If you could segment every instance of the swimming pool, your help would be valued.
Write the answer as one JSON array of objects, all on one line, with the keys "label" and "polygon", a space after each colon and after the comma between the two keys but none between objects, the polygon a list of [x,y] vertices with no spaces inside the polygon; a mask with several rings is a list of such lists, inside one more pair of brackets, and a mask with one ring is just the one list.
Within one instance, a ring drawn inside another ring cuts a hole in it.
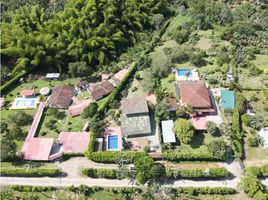
[{"label": "swimming pool", "polygon": [[187,76],[192,76],[192,74],[191,70],[187,69],[177,69],[177,72],[179,76],[184,76],[189,75]]},{"label": "swimming pool", "polygon": [[107,150],[114,150],[118,149],[118,136],[116,135],[110,135],[112,136],[108,136],[108,143]]},{"label": "swimming pool", "polygon": [[39,98],[15,98],[12,106],[11,109],[34,109],[36,108],[39,101]]}]

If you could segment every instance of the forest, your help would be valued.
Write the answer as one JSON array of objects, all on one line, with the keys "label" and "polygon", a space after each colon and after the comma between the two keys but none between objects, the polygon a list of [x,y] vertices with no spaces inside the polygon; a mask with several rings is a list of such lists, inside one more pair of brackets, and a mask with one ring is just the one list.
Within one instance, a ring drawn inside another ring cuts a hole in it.
[{"label": "forest", "polygon": [[112,0],[108,1],[104,0],[67,0],[62,11],[61,10],[64,1],[60,1],[59,5],[54,6],[55,13],[52,8],[44,1],[31,0],[28,4],[23,5],[16,9],[15,3],[10,2],[10,9],[8,3],[3,4],[2,7],[5,16],[2,22],[2,34],[1,47],[2,61],[13,64],[14,65],[2,71],[9,72],[12,70],[12,76],[24,69],[27,71],[36,67],[49,68],[61,72],[67,70],[68,63],[82,61],[86,63],[90,70],[94,70],[96,66],[109,63],[111,60],[115,59],[129,46],[135,42],[136,34],[146,29],[150,29],[154,16],[168,17],[170,14],[165,0]]}]

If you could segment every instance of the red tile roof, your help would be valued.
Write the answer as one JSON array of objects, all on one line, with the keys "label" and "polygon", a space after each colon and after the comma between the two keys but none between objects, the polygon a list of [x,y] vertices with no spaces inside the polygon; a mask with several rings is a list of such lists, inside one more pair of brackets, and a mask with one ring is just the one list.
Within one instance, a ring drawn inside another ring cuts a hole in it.
[{"label": "red tile roof", "polygon": [[179,82],[178,85],[180,96],[182,104],[190,106],[194,108],[194,109],[197,108],[212,108],[212,104],[210,98],[207,87],[203,81],[193,81],[187,82],[189,81],[182,81],[184,82]]},{"label": "red tile roof", "polygon": [[101,98],[111,92],[114,88],[113,84],[111,82],[107,81],[103,81],[103,82],[98,83],[90,86],[89,88],[91,96],[96,100],[100,99]]},{"label": "red tile roof", "polygon": [[178,109],[178,107],[177,100],[174,98],[168,97],[166,100],[167,105],[170,110],[174,110]]},{"label": "red tile roof", "polygon": [[32,138],[28,140],[29,141],[25,144],[24,153],[24,159],[29,160],[44,160],[44,161],[49,159],[49,157],[54,141],[54,139],[52,138]]},{"label": "red tile roof", "polygon": [[133,98],[123,99],[122,102],[122,106],[123,114],[129,115],[127,114],[133,114],[148,113],[149,111],[147,103],[145,98],[143,97],[136,97],[138,98]]},{"label": "red tile roof", "polygon": [[58,139],[60,144],[63,144],[63,152],[69,152],[80,153],[84,153],[86,150],[88,146],[89,140],[89,133],[85,132],[61,132]]},{"label": "red tile roof", "polygon": [[34,90],[21,90],[20,92],[20,96],[33,96],[34,94]]},{"label": "red tile roof", "polygon": [[65,86],[58,86],[53,89],[52,95],[51,95],[49,100],[48,103],[50,107],[62,108],[67,109],[71,103],[72,102],[72,98],[74,95],[74,88],[73,86],[69,86],[63,85]]}]

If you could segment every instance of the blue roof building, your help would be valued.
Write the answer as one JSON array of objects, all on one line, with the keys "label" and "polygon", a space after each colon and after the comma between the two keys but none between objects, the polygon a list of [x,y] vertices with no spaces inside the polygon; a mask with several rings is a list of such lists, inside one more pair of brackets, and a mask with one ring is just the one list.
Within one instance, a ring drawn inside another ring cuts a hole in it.
[{"label": "blue roof building", "polygon": [[221,102],[220,100],[222,110],[226,110],[230,109],[233,110],[235,105],[235,98],[234,93],[233,91],[225,90],[221,90]]}]

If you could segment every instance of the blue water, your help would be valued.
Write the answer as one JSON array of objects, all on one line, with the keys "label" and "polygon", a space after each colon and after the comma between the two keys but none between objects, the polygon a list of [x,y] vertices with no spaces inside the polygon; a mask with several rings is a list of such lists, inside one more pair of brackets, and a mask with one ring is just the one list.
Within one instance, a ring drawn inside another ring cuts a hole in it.
[{"label": "blue water", "polygon": [[223,90],[221,92],[221,105],[223,110],[225,110],[229,109],[233,110],[235,105],[235,98],[234,93],[233,91]]},{"label": "blue water", "polygon": [[177,69],[177,72],[179,76],[186,76],[188,73],[190,77],[192,75],[191,70],[187,69]]},{"label": "blue water", "polygon": [[35,100],[19,100],[16,102],[16,106],[20,106],[18,107],[25,105],[29,107],[33,107],[35,104]]},{"label": "blue water", "polygon": [[116,135],[112,136],[108,136],[108,149],[117,149],[118,147],[118,136]]}]

